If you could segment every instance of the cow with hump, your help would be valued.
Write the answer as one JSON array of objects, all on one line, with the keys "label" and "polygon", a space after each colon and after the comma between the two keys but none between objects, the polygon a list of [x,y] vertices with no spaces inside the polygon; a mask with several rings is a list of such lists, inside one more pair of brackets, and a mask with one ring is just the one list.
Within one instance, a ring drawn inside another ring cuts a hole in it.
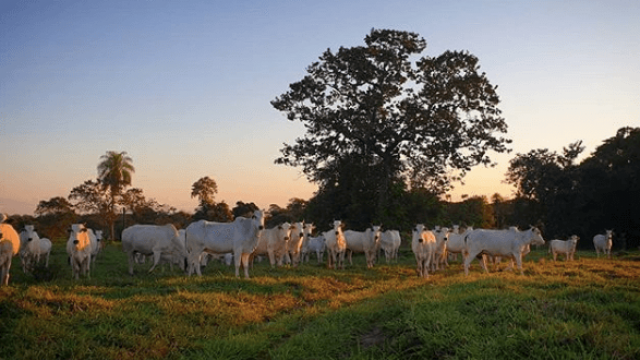
[{"label": "cow with hump", "polygon": [[198,260],[202,252],[206,252],[216,254],[223,254],[232,252],[235,264],[235,271],[236,277],[239,277],[239,271],[241,264],[244,268],[245,278],[249,278],[249,268],[250,256],[255,250],[259,239],[264,229],[264,217],[262,211],[256,210],[251,218],[237,217],[232,223],[221,223],[202,220],[190,224],[186,229],[186,245],[189,256],[189,264],[188,274],[191,275],[195,269],[196,273],[200,276],[202,275]]},{"label": "cow with hump", "polygon": [[418,276],[426,278],[429,276],[428,272],[429,268],[434,266],[436,247],[436,238],[434,233],[426,228],[423,224],[418,224],[412,231],[412,250],[416,259]]},{"label": "cow with hump", "polygon": [[134,225],[125,229],[122,233],[122,250],[128,254],[129,274],[133,276],[133,271],[136,255],[153,256],[153,264],[149,271],[152,272],[161,260],[173,264],[177,264],[182,270],[186,271],[187,263],[187,253],[184,244],[181,240],[177,229],[171,224],[164,225]]},{"label": "cow with hump", "polygon": [[[544,245],[545,242],[539,229],[532,227],[524,232],[514,228],[506,230],[498,230],[478,229],[474,230],[465,237],[465,248],[463,252],[464,259],[464,271],[467,276],[470,263],[479,255],[498,256],[507,258],[515,261],[519,270],[523,275],[522,262],[523,253],[527,251],[529,245]],[[485,272],[489,270],[484,266]]]},{"label": "cow with hump", "polygon": [[91,239],[88,230],[84,224],[73,224],[69,232],[69,238],[66,247],[72,269],[72,277],[75,279],[79,279],[81,272],[83,276],[90,277],[90,265],[92,250]]},{"label": "cow with hump", "polygon": [[335,220],[332,224],[333,229],[322,233],[322,237],[325,239],[325,244],[328,255],[327,260],[327,267],[330,269],[336,268],[337,269],[344,269],[344,261],[347,245],[342,228],[342,220]]}]

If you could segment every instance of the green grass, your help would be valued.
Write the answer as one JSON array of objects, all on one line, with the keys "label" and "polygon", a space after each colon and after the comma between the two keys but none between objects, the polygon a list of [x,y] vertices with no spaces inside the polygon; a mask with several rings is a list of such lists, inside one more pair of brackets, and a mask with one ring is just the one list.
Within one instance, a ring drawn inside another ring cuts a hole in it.
[{"label": "green grass", "polygon": [[40,269],[36,275],[24,275],[15,257],[9,287],[0,288],[0,359],[348,359],[519,359],[640,359],[640,258],[637,252],[610,259],[596,259],[592,252],[579,252],[574,262],[553,262],[544,250],[534,251],[526,258],[524,276],[509,271],[483,274],[474,261],[470,276],[464,276],[461,264],[456,263],[425,280],[416,277],[414,260],[410,250],[403,249],[399,264],[385,265],[384,260],[368,271],[362,256],[354,257],[354,265],[344,270],[329,270],[312,262],[296,268],[287,267],[272,269],[267,262],[257,263],[249,280],[235,278],[233,268],[214,262],[203,270],[204,277],[186,277],[176,268],[162,267],[150,274],[146,271],[151,265],[136,265],[134,277],[128,275],[126,258],[117,244],[108,246],[92,271],[90,279],[72,280],[63,245],[55,244],[50,269]]}]

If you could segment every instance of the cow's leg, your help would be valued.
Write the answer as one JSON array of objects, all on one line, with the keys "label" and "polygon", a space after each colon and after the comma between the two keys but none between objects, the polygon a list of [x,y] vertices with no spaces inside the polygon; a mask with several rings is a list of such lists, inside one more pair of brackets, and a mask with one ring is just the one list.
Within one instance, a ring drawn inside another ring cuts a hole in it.
[{"label": "cow's leg", "polygon": [[244,253],[241,256],[242,261],[241,262],[244,268],[244,274],[246,279],[248,279],[250,278],[249,273],[249,260],[250,254]]},{"label": "cow's leg", "polygon": [[161,257],[161,252],[159,251],[154,251],[153,255],[154,257],[154,262],[152,266],[149,270],[148,272],[150,273],[153,271],[160,261]]},{"label": "cow's leg", "polygon": [[[242,263],[242,253],[238,251],[234,251],[234,258],[235,272],[235,276],[238,277],[239,277],[239,270]],[[248,268],[246,266],[245,268],[248,272]]]},{"label": "cow's leg", "polygon": [[521,275],[524,275],[522,264],[522,255],[523,254],[519,253],[514,256],[517,264],[517,266],[520,271]]},{"label": "cow's leg", "polygon": [[90,272],[91,256],[88,256],[85,260],[86,278],[90,279]]},{"label": "cow's leg", "polygon": [[273,249],[268,249],[267,252],[269,259],[270,264],[272,268],[275,267],[276,261],[275,253]]},{"label": "cow's leg", "polygon": [[479,253],[471,252],[464,252],[463,255],[464,263],[464,267],[465,275],[469,275],[469,267],[471,262],[475,259],[478,254]]}]

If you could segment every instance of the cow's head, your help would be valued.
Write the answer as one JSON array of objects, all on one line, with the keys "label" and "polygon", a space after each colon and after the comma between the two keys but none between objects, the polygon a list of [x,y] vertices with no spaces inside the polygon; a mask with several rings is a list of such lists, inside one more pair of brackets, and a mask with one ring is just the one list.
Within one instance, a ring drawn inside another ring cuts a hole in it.
[{"label": "cow's head", "polygon": [[84,224],[73,224],[70,230],[70,234],[69,241],[73,243],[78,249],[83,249],[87,246],[90,246],[90,242],[88,232],[87,234],[87,229]]},{"label": "cow's head", "polygon": [[544,245],[545,243],[540,230],[539,229],[535,227],[531,227],[530,232],[531,230],[531,234],[532,240],[531,244],[536,245]]},{"label": "cow's head", "polygon": [[252,220],[259,232],[260,231],[264,230],[264,212],[260,210],[255,210],[253,216],[252,215]]},{"label": "cow's head", "polygon": [[423,242],[423,238],[422,235],[425,230],[425,226],[422,224],[418,224],[413,230],[413,236],[415,240],[416,238],[418,242],[421,243]]}]

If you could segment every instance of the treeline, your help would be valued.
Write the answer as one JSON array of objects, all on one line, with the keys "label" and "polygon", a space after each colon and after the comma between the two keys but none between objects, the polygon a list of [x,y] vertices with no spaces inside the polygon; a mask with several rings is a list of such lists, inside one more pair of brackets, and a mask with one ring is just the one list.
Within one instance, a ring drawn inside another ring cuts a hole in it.
[{"label": "treeline", "polygon": [[[579,248],[591,248],[593,236],[608,229],[614,229],[614,249],[636,249],[640,244],[640,128],[624,127],[615,136],[605,140],[590,156],[578,163],[577,159],[584,149],[580,142],[572,143],[560,153],[546,149],[533,150],[525,154],[517,154],[510,162],[505,180],[517,188],[516,198],[506,199],[496,193],[490,198],[475,196],[456,203],[444,200],[445,196],[422,188],[408,189],[401,183],[397,183],[392,199],[381,213],[374,202],[375,188],[359,188],[337,186],[320,190],[309,200],[294,198],[284,207],[274,204],[267,209],[266,226],[271,227],[284,222],[305,221],[314,223],[319,230],[327,230],[334,219],[343,220],[348,228],[360,230],[374,224],[382,224],[384,228],[408,232],[416,223],[422,223],[429,227],[458,225],[479,228],[504,228],[512,226],[523,228],[533,225],[542,229],[546,239],[565,239],[574,234],[580,236]],[[65,237],[70,224],[80,222],[86,223],[89,227],[110,231],[109,220],[113,222],[114,239],[118,239],[123,228],[133,224],[171,224],[184,229],[189,223],[202,219],[224,222],[231,221],[238,216],[246,216],[258,208],[254,203],[238,201],[232,208],[224,202],[216,202],[217,185],[213,179],[204,176],[193,184],[191,196],[199,199],[199,204],[193,213],[178,211],[173,207],[145,198],[142,189],[133,188],[123,191],[119,199],[119,213],[108,214],[107,197],[96,196],[101,193],[100,181],[88,181],[72,190],[68,198],[56,197],[39,203],[34,216],[14,215],[7,220],[19,229],[26,224],[34,224],[42,234],[53,239]]]}]

